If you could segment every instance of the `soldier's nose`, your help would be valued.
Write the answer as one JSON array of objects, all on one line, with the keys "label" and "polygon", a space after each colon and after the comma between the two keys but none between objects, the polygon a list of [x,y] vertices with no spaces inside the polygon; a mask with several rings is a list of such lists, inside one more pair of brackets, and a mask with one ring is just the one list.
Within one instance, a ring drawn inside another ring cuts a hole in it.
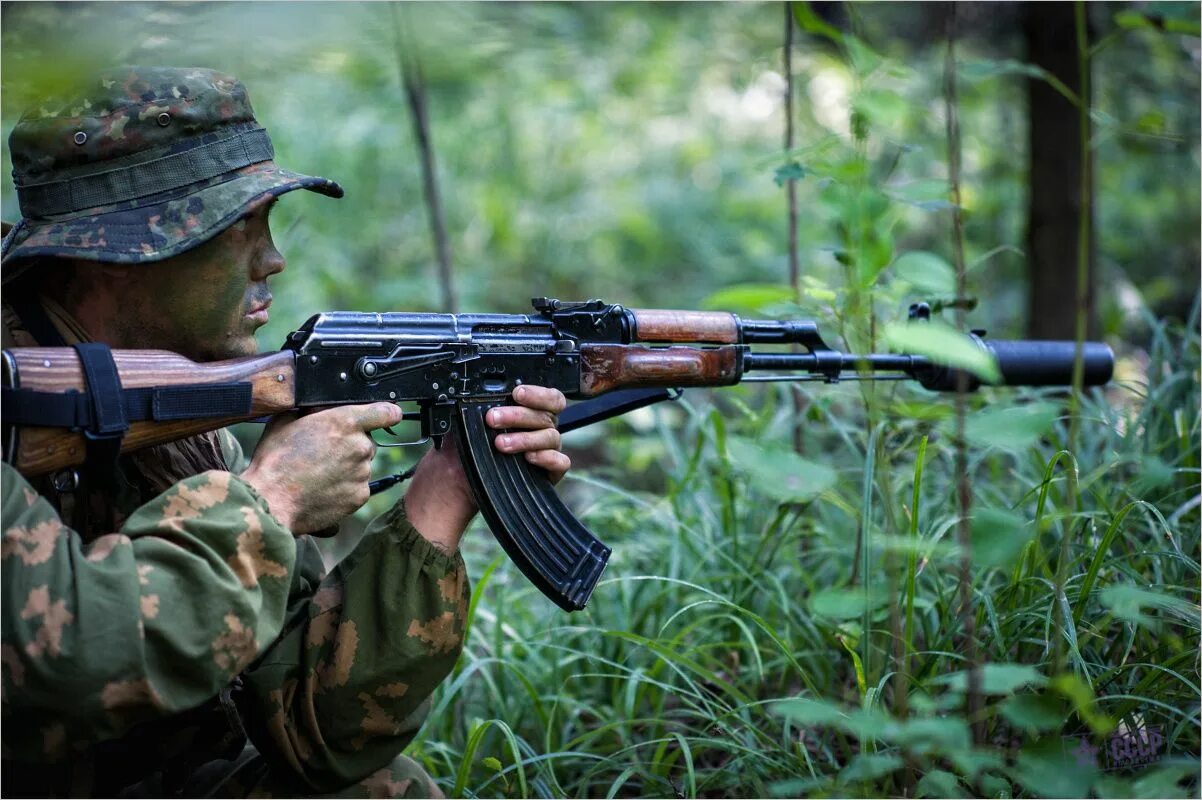
[{"label": "soldier's nose", "polygon": [[263,280],[269,276],[282,272],[286,267],[286,260],[274,247],[270,247],[263,253],[262,257],[258,259],[251,277],[256,280]]}]

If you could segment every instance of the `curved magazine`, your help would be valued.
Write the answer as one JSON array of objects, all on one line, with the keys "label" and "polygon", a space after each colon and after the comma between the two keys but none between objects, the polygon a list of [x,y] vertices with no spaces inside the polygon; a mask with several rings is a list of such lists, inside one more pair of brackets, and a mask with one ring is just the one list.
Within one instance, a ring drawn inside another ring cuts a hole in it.
[{"label": "curved magazine", "polygon": [[497,432],[487,427],[484,416],[488,409],[501,404],[495,401],[461,403],[456,422],[456,439],[462,463],[479,507],[495,537],[526,577],[549,598],[566,611],[576,611],[584,608],[603,572],[611,551],[577,520],[559,498],[543,470],[533,466],[521,456],[501,453],[493,447],[493,439]]}]

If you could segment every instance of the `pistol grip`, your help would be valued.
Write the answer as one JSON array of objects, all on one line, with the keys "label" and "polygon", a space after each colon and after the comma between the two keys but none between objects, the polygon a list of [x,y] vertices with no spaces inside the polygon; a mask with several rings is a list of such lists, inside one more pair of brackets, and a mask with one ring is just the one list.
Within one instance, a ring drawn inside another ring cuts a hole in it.
[{"label": "pistol grip", "polygon": [[495,433],[485,422],[486,410],[501,404],[495,401],[460,403],[456,417],[456,440],[462,464],[478,506],[495,537],[526,577],[549,598],[566,611],[576,611],[584,608],[603,571],[611,553],[567,508],[559,498],[543,470],[530,464],[523,456],[501,453],[492,446]]}]

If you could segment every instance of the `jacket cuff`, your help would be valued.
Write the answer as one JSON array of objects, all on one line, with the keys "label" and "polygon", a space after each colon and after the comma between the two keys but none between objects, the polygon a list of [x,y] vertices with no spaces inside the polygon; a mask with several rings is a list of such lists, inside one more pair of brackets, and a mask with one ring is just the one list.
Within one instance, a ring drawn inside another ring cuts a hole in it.
[{"label": "jacket cuff", "polygon": [[231,471],[231,484],[236,484],[243,488],[251,497],[254,501],[259,509],[263,511],[273,522],[281,528],[291,533],[291,529],[280,521],[272,511],[268,502],[255,488],[238,474]]},{"label": "jacket cuff", "polygon": [[430,542],[412,525],[408,518],[403,497],[390,509],[381,516],[380,523],[384,526],[382,532],[386,533],[402,549],[408,551],[425,565],[450,572],[464,562],[458,549],[453,553],[449,553]]}]

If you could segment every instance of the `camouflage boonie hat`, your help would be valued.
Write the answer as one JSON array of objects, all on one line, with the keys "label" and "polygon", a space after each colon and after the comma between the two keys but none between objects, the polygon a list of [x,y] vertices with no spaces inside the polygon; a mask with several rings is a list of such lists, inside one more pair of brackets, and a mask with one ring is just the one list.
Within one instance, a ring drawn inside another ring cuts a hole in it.
[{"label": "camouflage boonie hat", "polygon": [[336,182],[278,168],[267,132],[256,121],[244,85],[232,76],[203,68],[127,67],[97,76],[95,83],[75,99],[48,103],[26,113],[12,131],[9,142],[22,218],[3,241],[3,279],[6,283],[24,267],[22,260],[34,256],[55,256],[116,263],[154,262],[175,256],[215,237],[264,199],[303,187],[336,198],[344,192]]}]

